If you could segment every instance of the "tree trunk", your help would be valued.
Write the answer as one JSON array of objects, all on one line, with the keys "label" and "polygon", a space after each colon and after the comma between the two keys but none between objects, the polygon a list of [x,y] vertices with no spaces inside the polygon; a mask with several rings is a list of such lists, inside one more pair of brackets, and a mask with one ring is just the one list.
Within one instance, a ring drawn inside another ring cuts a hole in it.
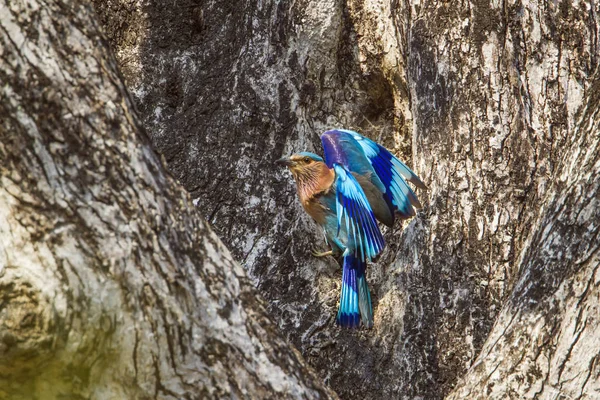
[{"label": "tree trunk", "polygon": [[[584,300],[594,293],[594,270],[598,264],[598,181],[592,177],[598,172],[598,131],[596,127],[597,89],[592,84],[598,58],[598,4],[504,2],[495,4],[469,3],[460,14],[445,4],[424,5],[412,19],[409,66],[417,169],[431,171],[428,181],[431,187],[424,263],[436,272],[433,287],[439,301],[431,305],[435,307],[437,362],[445,393],[471,367],[465,381],[461,382],[449,398],[594,398],[599,374],[592,372],[590,361],[600,350],[599,332],[582,322],[598,318],[598,299]],[[587,329],[589,340],[577,339]]]},{"label": "tree trunk", "polygon": [[600,387],[598,360],[600,356],[600,337],[596,324],[600,314],[600,243],[599,239],[600,203],[600,147],[600,80],[596,80],[594,85],[590,87],[573,132],[565,146],[564,158],[557,163],[555,177],[541,203],[540,212],[521,254],[518,279],[479,355],[466,376],[449,398],[453,399],[476,398],[504,398],[591,399],[598,398]]},{"label": "tree trunk", "polygon": [[281,336],[244,272],[198,214],[188,194],[167,174],[142,131],[112,56],[102,38],[92,6],[79,1],[12,1],[0,3],[0,315],[0,399],[100,399],[309,398],[336,398]]},{"label": "tree trunk", "polygon": [[[596,102],[591,84],[598,61],[599,6],[594,2],[459,2],[375,0],[307,0],[291,2],[237,0],[210,2],[181,0],[169,5],[147,1],[95,2],[154,145],[167,157],[170,170],[180,179],[270,303],[270,311],[284,332],[343,398],[440,398],[454,390],[450,397],[533,397],[536,392],[550,399],[563,392],[573,398],[591,396],[598,380],[596,357],[600,341],[592,322],[598,315],[597,282],[593,279],[598,260],[597,130],[593,130]],[[290,178],[272,165],[279,156],[300,150],[319,151],[319,133],[331,127],[354,128],[386,145],[412,164],[431,190],[418,193],[427,207],[401,231],[387,231],[388,250],[368,272],[376,307],[374,330],[357,332],[340,331],[333,323],[341,273],[334,262],[310,259],[309,248],[323,241],[297,203]],[[575,118],[585,100],[583,119]]]}]

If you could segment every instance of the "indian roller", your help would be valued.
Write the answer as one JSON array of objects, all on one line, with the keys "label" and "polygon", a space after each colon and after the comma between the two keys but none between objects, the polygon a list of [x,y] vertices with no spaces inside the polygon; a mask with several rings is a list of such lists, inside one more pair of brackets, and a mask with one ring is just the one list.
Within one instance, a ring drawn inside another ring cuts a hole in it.
[{"label": "indian roller", "polygon": [[340,129],[327,131],[321,135],[325,159],[311,152],[303,152],[279,159],[277,163],[289,168],[296,183],[298,197],[304,209],[323,230],[330,251],[320,253],[312,251],[314,256],[332,255],[342,260],[342,282],[340,302],[336,320],[340,326],[353,328],[358,327],[361,321],[368,328],[373,327],[373,310],[366,275],[367,261],[372,261],[382,252],[385,242],[376,220],[391,228],[397,216],[403,219],[415,216],[414,208],[422,208],[419,201],[407,181],[420,188],[427,188],[416,174],[381,145],[353,131]]}]

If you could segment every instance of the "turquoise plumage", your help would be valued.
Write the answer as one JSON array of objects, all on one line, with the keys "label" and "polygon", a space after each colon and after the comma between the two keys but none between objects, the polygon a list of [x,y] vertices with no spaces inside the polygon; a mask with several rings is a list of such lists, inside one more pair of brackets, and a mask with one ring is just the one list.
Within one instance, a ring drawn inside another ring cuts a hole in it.
[{"label": "turquoise plumage", "polygon": [[373,311],[366,276],[366,265],[382,252],[385,243],[376,219],[391,227],[396,215],[402,218],[408,218],[415,215],[413,207],[421,208],[420,202],[406,180],[421,188],[426,187],[415,173],[382,146],[356,132],[347,130],[331,130],[322,134],[321,138],[324,150],[324,159],[314,153],[302,152],[277,161],[281,164],[286,165],[291,171],[296,182],[299,198],[304,208],[323,229],[331,251],[314,255],[332,255],[343,258],[342,288],[337,323],[344,327],[358,327],[361,321],[367,327],[373,327]]}]

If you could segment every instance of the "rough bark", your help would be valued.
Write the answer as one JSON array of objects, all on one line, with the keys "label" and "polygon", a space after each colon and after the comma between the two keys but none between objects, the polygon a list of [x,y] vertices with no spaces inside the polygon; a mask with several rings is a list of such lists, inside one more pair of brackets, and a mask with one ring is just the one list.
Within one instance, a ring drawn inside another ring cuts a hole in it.
[{"label": "rough bark", "polygon": [[598,362],[600,355],[600,339],[596,322],[600,316],[600,224],[600,147],[600,79],[590,89],[572,134],[565,145],[565,157],[557,164],[555,179],[550,183],[537,220],[522,253],[518,280],[478,357],[465,378],[449,398],[453,399],[476,398],[536,398],[595,399],[600,391],[600,373]]},{"label": "rough bark", "polygon": [[[569,323],[581,310],[580,320],[598,318],[593,280],[588,291],[565,290],[590,277],[597,260],[597,237],[593,153],[599,139],[587,124],[594,122],[591,79],[597,68],[599,51],[597,2],[465,1],[461,2],[373,0],[232,1],[202,2],[183,0],[165,6],[148,1],[95,2],[153,142],[166,157],[171,170],[185,184],[220,236],[244,264],[255,284],[271,304],[269,309],[281,328],[342,397],[385,398],[440,398],[451,392],[478,356],[477,364],[451,396],[532,397],[539,391],[541,397],[590,395],[597,381],[593,324]],[[421,195],[426,208],[401,231],[386,232],[388,250],[368,272],[376,307],[373,331],[341,332],[333,323],[339,287],[339,271],[334,261],[312,260],[308,249],[322,240],[298,205],[290,178],[274,168],[271,161],[294,150],[318,150],[320,131],[341,126],[356,129],[380,141],[411,163],[431,189]],[[588,259],[577,268],[577,252],[583,252]],[[565,182],[565,175],[570,165],[580,165]],[[575,118],[585,98],[587,106],[582,118]],[[589,340],[578,340],[578,332],[590,334]],[[537,290],[523,290],[527,283]]]},{"label": "rough bark", "polygon": [[115,60],[104,41],[91,4],[77,1],[27,1],[0,2],[0,303],[0,399],[131,399],[270,398],[336,398],[280,335],[241,266],[237,264],[194,207],[188,194],[168,175],[141,128],[119,74]]},{"label": "rough bark", "polygon": [[[575,253],[582,242],[594,247],[598,237],[581,238],[570,233],[595,222],[592,213],[578,221],[571,219],[567,207],[559,210],[564,225],[552,224],[554,200],[564,195],[558,182],[565,180],[563,161],[598,145],[598,134],[587,134],[576,115],[584,99],[594,93],[591,78],[597,68],[598,46],[597,5],[588,3],[503,2],[494,4],[470,3],[460,12],[443,4],[426,4],[418,11],[424,18],[415,18],[412,23],[410,55],[417,55],[410,67],[416,149],[417,163],[421,169],[431,164],[429,235],[430,248],[425,259],[440,272],[438,313],[438,364],[447,389],[477,357],[490,369],[480,368],[470,372],[468,383],[478,382],[473,391],[457,390],[453,398],[486,398],[533,398],[536,390],[528,391],[544,380],[544,369],[510,369],[522,364],[507,347],[497,351],[495,361],[487,360],[489,350],[500,337],[512,343],[519,356],[528,357],[527,352],[564,355],[563,350],[552,350],[550,342],[536,341],[533,337],[569,336],[567,323],[559,329],[553,324],[570,315],[558,309],[551,311],[535,307],[535,312],[518,313],[522,325],[509,334],[508,321],[520,310],[532,310],[531,302],[541,301],[533,295],[519,296],[524,284],[539,288],[537,296],[550,296],[554,286],[570,285],[570,270],[575,268],[576,259],[567,255]],[[596,168],[593,161],[572,175],[573,182],[584,178]],[[538,235],[549,230],[563,239],[556,248]],[[586,199],[571,198],[569,205],[575,213],[586,207]],[[563,393],[559,386],[545,392],[540,398],[555,398]],[[588,361],[583,357],[575,374],[587,375]],[[545,259],[555,252],[564,252],[561,263]],[[598,349],[593,340],[582,345],[594,355]],[[561,369],[559,360],[547,358],[548,366]],[[510,366],[497,369],[489,382],[487,376],[503,362]],[[598,188],[590,187],[590,196],[598,196]],[[501,385],[514,380],[523,385]],[[578,295],[573,291],[568,297],[575,301]]]}]

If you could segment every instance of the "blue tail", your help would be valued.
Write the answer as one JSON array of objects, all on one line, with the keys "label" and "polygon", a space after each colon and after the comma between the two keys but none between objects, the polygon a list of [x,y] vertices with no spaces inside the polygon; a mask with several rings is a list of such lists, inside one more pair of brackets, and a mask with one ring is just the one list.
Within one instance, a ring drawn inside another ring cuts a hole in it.
[{"label": "blue tail", "polygon": [[365,274],[366,270],[366,262],[354,257],[352,254],[344,255],[341,299],[337,317],[337,322],[340,326],[350,328],[355,328],[359,326],[361,319],[364,325],[368,328],[373,327],[373,313],[371,299]]}]

